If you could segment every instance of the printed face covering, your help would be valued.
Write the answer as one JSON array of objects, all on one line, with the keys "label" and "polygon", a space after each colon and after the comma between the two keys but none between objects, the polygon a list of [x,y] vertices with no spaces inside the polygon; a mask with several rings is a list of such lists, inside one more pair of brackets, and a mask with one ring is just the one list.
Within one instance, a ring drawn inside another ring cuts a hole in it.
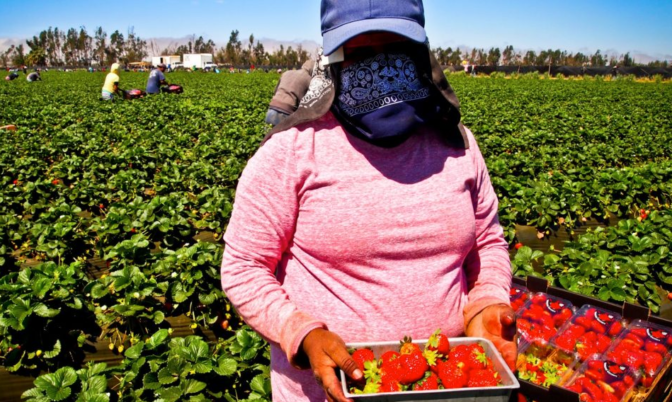
[{"label": "printed face covering", "polygon": [[340,70],[340,80],[336,103],[338,113],[345,117],[351,127],[360,135],[372,141],[394,137],[408,137],[419,124],[428,123],[436,114],[437,106],[432,104],[430,88],[419,72],[416,64],[408,53],[384,52],[354,63]]}]

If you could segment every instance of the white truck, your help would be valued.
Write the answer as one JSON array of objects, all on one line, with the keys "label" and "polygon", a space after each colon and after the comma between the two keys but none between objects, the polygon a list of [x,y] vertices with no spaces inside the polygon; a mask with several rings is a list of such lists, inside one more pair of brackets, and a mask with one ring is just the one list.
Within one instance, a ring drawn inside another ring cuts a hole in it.
[{"label": "white truck", "polygon": [[213,59],[213,54],[201,53],[203,54],[183,54],[183,64],[185,68],[190,69],[194,67],[194,66],[198,69],[203,69],[206,65],[206,63],[210,63],[211,66]]},{"label": "white truck", "polygon": [[152,66],[156,66],[162,63],[166,65],[166,66],[170,65],[173,69],[175,64],[180,62],[180,56],[178,55],[170,55],[168,56],[156,56],[152,57],[151,62]]}]

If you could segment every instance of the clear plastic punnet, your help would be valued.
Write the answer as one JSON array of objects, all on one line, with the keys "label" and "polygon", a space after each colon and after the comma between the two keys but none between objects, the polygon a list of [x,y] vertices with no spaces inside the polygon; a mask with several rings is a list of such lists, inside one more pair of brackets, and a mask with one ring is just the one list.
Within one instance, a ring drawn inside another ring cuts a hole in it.
[{"label": "clear plastic punnet", "polygon": [[634,320],[626,328],[604,355],[609,359],[641,373],[641,387],[646,390],[651,387],[662,369],[667,363],[671,357],[672,349],[672,329],[641,320]]},{"label": "clear plastic punnet", "polygon": [[640,379],[640,374],[636,371],[622,364],[617,363],[598,355],[593,355],[585,360],[573,377],[563,386],[568,389],[578,393],[580,396],[580,400],[584,400],[608,402],[616,402],[627,401],[632,395],[634,390]]},{"label": "clear plastic punnet", "polygon": [[559,352],[548,345],[544,346],[523,342],[518,348],[518,355],[516,365],[518,378],[547,388],[554,384],[557,385],[562,385],[573,375],[579,364],[577,357],[573,356],[569,357],[558,353]]},{"label": "clear plastic punnet", "polygon": [[525,304],[516,314],[517,320],[517,329],[521,340],[530,343],[535,343],[539,345],[546,345],[562,325],[570,319],[574,312],[573,304],[568,300],[539,292],[531,295],[529,300]]},{"label": "clear plastic punnet", "polygon": [[511,285],[510,294],[510,303],[513,310],[517,312],[521,309],[529,298],[530,292],[526,287],[514,283]]},{"label": "clear plastic punnet", "polygon": [[583,362],[589,357],[595,354],[604,354],[609,348],[614,340],[622,331],[624,327],[622,317],[620,314],[604,309],[590,305],[584,305],[573,315],[571,319],[562,326],[551,340],[552,346],[568,356],[578,356],[580,361]]}]

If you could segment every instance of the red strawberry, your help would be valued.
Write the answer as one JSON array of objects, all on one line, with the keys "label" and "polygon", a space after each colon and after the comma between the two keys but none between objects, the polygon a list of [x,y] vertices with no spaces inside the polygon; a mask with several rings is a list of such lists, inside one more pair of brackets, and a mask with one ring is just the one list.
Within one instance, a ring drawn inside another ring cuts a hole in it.
[{"label": "red strawberry", "polygon": [[429,368],[428,364],[421,352],[417,351],[405,354],[402,353],[399,359],[401,369],[398,377],[400,384],[409,385],[421,379]]},{"label": "red strawberry", "polygon": [[439,354],[446,356],[448,356],[450,349],[450,345],[448,337],[444,334],[442,334],[440,329],[437,329],[430,337],[427,344],[427,348],[430,350],[435,351]]},{"label": "red strawberry", "polygon": [[602,392],[598,386],[589,380],[584,382],[583,386],[585,391],[596,401],[600,401],[602,397]]},{"label": "red strawberry", "polygon": [[402,388],[401,384],[396,380],[385,381],[383,380],[381,385],[380,386],[378,391],[379,393],[392,392],[399,392],[403,389]]},{"label": "red strawberry", "polygon": [[672,302],[672,292],[669,292],[667,296],[668,300],[671,300]]},{"label": "red strawberry", "polygon": [[363,348],[355,351],[352,355],[353,360],[356,362],[359,368],[362,372],[365,370],[364,363],[370,361],[374,361],[375,357],[373,351],[367,348]]},{"label": "red strawberry", "polygon": [[667,353],[667,348],[662,344],[655,341],[647,340],[646,339],[644,346],[645,350],[648,352],[655,352],[664,355]]},{"label": "red strawberry", "polygon": [[460,365],[464,363],[458,363],[452,360],[450,360],[441,366],[438,375],[444,388],[449,389],[458,388],[462,388],[466,387],[468,380],[468,376],[467,374]]},{"label": "red strawberry", "polygon": [[13,182],[13,183],[15,186],[18,185],[18,180],[15,179]]},{"label": "red strawberry", "polygon": [[643,348],[644,344],[643,340],[631,333],[628,333],[622,340],[619,344],[621,347],[629,350],[633,350],[638,351]]},{"label": "red strawberry", "polygon": [[400,342],[400,354],[402,355],[406,354],[410,354],[414,352],[420,352],[420,347],[416,344],[412,343],[412,339],[410,337],[406,336]]},{"label": "red strawberry", "polygon": [[646,328],[637,327],[629,330],[629,334],[635,335],[636,336],[643,340],[643,339],[647,338],[648,334],[647,333]]},{"label": "red strawberry", "polygon": [[523,247],[524,246],[523,243],[520,242],[515,244],[515,249],[517,250]]},{"label": "red strawberry", "polygon": [[656,352],[644,352],[643,357],[644,373],[648,375],[653,377],[662,364],[663,360],[663,356]]},{"label": "red strawberry", "polygon": [[621,322],[619,321],[615,321],[610,327],[608,333],[610,336],[614,337],[618,335],[621,331],[623,327]]},{"label": "red strawberry", "polygon": [[469,373],[469,379],[466,385],[471,388],[476,387],[493,387],[499,385],[499,377],[497,372],[492,369],[488,368],[489,369],[475,370],[471,370]]},{"label": "red strawberry", "polygon": [[467,368],[471,370],[478,369],[484,369],[492,365],[491,361],[486,355],[481,345],[476,344],[471,346],[471,352],[468,354],[466,364],[467,362]]},{"label": "red strawberry", "polygon": [[592,328],[592,323],[591,319],[585,316],[579,316],[581,317],[577,317],[574,321],[574,323],[583,327],[583,328],[588,330]]},{"label": "red strawberry", "polygon": [[600,333],[600,334],[597,335],[597,338],[595,342],[595,346],[597,350],[598,353],[603,353],[608,349],[611,344],[611,340],[612,339],[607,336]]},{"label": "red strawberry", "polygon": [[436,374],[430,372],[430,374],[413,385],[413,391],[428,390],[434,390],[438,389],[438,378]]},{"label": "red strawberry", "polygon": [[58,179],[54,179],[53,181],[52,179],[52,183],[53,185],[57,185],[59,184],[59,180]]},{"label": "red strawberry", "polygon": [[467,345],[464,344],[460,345],[455,346],[457,347],[452,348],[449,354],[449,362],[462,363],[463,367],[468,367],[467,362],[468,356],[471,352],[470,348]]},{"label": "red strawberry", "polygon": [[627,350],[621,353],[621,357],[622,363],[634,369],[638,369],[642,365],[643,361],[643,353],[639,351]]},{"label": "red strawberry", "polygon": [[627,390],[627,387],[625,383],[621,381],[616,381],[612,383],[611,382],[611,386],[614,390],[614,394],[620,398],[624,395]]},{"label": "red strawberry", "polygon": [[381,368],[386,366],[397,359],[400,355],[398,352],[391,350],[384,353],[383,354],[380,359],[380,364]]}]

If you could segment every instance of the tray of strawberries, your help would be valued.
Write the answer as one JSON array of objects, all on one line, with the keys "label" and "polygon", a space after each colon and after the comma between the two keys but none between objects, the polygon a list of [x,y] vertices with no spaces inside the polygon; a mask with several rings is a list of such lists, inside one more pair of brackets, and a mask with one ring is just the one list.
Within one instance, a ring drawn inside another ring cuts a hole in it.
[{"label": "tray of strawberries", "polygon": [[577,373],[570,379],[564,387],[579,394],[579,400],[583,402],[616,402],[627,401],[632,395],[634,389],[640,378],[640,374],[636,371],[627,366],[618,363],[597,355],[593,355],[584,362]]},{"label": "tray of strawberries", "polygon": [[516,378],[492,343],[488,339],[471,337],[457,338],[448,338],[437,330],[428,340],[413,340],[404,337],[403,341],[351,343],[345,344],[351,351],[353,358],[364,372],[364,380],[356,382],[349,378],[341,371],[340,376],[345,396],[354,400],[371,401],[401,401],[408,402],[449,400],[455,402],[479,401],[498,402],[507,402],[513,390],[520,388]]},{"label": "tray of strawberries", "polygon": [[568,300],[539,292],[532,295],[522,308],[516,313],[517,321],[517,330],[521,340],[531,343],[536,343],[542,345],[546,345],[557,332],[560,327],[567,322],[574,313],[573,304]]},{"label": "tray of strawberries", "polygon": [[574,314],[571,319],[560,328],[554,338],[551,339],[551,344],[562,353],[569,355],[577,354],[581,363],[594,354],[604,354],[611,345],[613,340],[620,334],[623,328],[622,316],[617,313],[586,304]]},{"label": "tray of strawberries", "polygon": [[641,373],[641,386],[647,390],[653,383],[662,368],[666,365],[672,354],[672,329],[640,320],[633,320],[613,344],[606,353],[606,357],[615,362],[626,366]]},{"label": "tray of strawberries", "polygon": [[529,298],[529,293],[530,293],[526,287],[513,283],[510,289],[510,303],[513,310],[516,311],[520,310]]}]

